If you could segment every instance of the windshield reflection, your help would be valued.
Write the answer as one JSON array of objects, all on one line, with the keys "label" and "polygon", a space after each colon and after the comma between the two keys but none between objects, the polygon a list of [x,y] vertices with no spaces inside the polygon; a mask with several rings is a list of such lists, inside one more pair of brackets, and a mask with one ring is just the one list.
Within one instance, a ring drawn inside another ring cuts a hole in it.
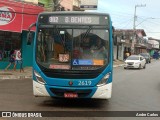
[{"label": "windshield reflection", "polygon": [[38,33],[37,40],[36,45],[37,43],[36,52],[36,61],[43,66],[48,69],[60,69],[75,70],[73,69],[80,70],[94,70],[103,67],[103,66],[108,64],[109,44],[109,35],[108,30],[104,29],[86,28],[82,27],[82,28],[71,29],[69,28],[65,29],[60,27],[55,26],[57,27],[46,29],[41,28]]}]

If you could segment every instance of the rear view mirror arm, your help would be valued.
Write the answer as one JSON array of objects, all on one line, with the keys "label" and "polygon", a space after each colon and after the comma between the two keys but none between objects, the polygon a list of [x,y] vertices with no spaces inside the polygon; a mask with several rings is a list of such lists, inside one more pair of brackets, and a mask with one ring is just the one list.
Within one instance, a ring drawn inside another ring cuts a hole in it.
[{"label": "rear view mirror arm", "polygon": [[37,25],[35,24],[37,23],[33,23],[29,26],[28,30],[30,33],[31,28]]}]

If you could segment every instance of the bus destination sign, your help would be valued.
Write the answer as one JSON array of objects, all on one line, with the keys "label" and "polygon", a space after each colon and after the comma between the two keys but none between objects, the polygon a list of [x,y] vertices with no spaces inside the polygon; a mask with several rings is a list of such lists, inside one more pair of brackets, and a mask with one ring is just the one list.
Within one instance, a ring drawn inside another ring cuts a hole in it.
[{"label": "bus destination sign", "polygon": [[49,16],[48,22],[51,24],[83,24],[90,25],[88,24],[93,25],[91,24],[96,25],[100,24],[100,21],[98,16]]}]

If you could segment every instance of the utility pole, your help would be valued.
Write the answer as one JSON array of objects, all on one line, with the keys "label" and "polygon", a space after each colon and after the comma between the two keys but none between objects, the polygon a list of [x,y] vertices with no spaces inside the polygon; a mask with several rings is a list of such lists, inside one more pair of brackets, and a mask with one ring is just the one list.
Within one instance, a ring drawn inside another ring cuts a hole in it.
[{"label": "utility pole", "polygon": [[135,25],[137,17],[136,14],[136,8],[139,7],[146,7],[146,4],[142,5],[143,4],[139,5],[135,5],[134,17],[133,24],[133,36],[131,50],[133,51],[131,51],[133,55],[135,52],[134,48],[136,47],[134,47],[136,36],[136,23]]}]

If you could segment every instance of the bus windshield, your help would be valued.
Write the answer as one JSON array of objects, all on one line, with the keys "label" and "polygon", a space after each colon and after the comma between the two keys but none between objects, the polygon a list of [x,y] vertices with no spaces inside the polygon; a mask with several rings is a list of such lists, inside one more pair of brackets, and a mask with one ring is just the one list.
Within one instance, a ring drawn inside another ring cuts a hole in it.
[{"label": "bus windshield", "polygon": [[72,26],[66,25],[60,26],[62,25],[53,25],[49,27],[40,27],[38,28],[38,32],[36,38],[36,62],[47,69],[51,69],[58,70],[58,69],[63,70],[95,70],[107,65],[109,60],[108,56],[109,54],[109,31],[106,27],[100,26],[92,26],[94,25],[86,26],[88,25],[78,26],[74,25]]}]

